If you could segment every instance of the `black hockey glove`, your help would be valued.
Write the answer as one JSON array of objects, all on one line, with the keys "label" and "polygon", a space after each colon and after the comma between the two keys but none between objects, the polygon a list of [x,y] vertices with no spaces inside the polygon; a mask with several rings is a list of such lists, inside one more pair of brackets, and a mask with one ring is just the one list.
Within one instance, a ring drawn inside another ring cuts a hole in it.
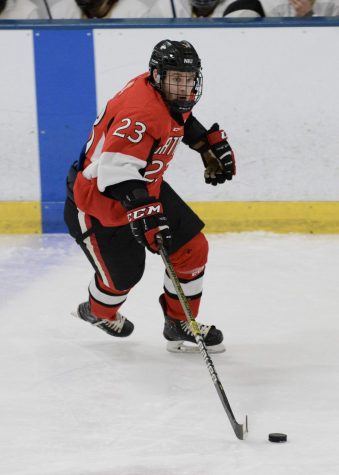
[{"label": "black hockey glove", "polygon": [[[160,233],[163,239],[163,245],[169,252],[172,238],[167,218],[163,213],[162,204],[155,198],[147,195],[136,199],[131,199],[128,195],[123,202],[123,206],[128,210],[127,215],[131,230],[133,235],[139,244],[144,246],[153,253],[157,253],[159,249],[156,239],[156,235]],[[140,190],[135,190],[132,195],[136,196]],[[141,190],[143,195],[148,192]]]},{"label": "black hockey glove", "polygon": [[218,184],[223,183],[227,180],[232,180],[232,178],[236,173],[236,166],[234,154],[227,140],[226,133],[222,130],[219,129],[219,125],[216,123],[207,131],[206,136],[208,143],[198,150],[202,157],[205,167],[204,177],[207,184],[211,184],[214,186]]}]

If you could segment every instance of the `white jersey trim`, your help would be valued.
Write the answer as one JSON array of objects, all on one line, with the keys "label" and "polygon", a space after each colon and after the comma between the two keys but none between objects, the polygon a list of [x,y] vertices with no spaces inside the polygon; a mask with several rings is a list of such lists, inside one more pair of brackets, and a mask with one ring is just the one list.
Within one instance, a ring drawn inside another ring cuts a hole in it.
[{"label": "white jersey trim", "polygon": [[101,153],[105,140],[105,136],[103,133],[102,135],[96,146],[94,151],[90,159],[91,162],[93,162],[97,161],[100,157]]},{"label": "white jersey trim", "polygon": [[97,178],[97,183],[99,191],[103,192],[106,187],[129,180],[139,180],[146,181],[146,179],[142,177],[139,171],[147,166],[147,163],[143,160],[126,154],[109,152],[103,152],[98,160],[96,160],[88,166],[86,168],[83,172],[83,176],[87,179]]}]

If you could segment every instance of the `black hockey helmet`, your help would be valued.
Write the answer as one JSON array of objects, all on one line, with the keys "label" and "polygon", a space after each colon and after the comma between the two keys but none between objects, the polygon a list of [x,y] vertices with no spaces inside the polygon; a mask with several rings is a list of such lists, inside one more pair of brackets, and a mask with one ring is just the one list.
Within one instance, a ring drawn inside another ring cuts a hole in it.
[{"label": "black hockey helmet", "polygon": [[[190,111],[200,98],[202,94],[202,84],[201,61],[194,47],[187,41],[174,41],[166,39],[159,42],[154,48],[149,62],[150,80],[152,84],[162,95],[164,99],[169,105],[172,110],[182,113]],[[184,100],[178,97],[169,101],[164,94],[163,82],[168,71],[175,71],[191,73],[195,73],[191,96],[188,100]],[[153,72],[156,68],[160,77],[159,82],[154,81]]]}]

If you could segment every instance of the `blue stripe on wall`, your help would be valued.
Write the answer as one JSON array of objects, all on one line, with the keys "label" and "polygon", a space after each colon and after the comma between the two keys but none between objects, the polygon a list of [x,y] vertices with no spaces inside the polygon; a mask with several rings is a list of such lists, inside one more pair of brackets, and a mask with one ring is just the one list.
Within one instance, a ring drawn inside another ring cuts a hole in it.
[{"label": "blue stripe on wall", "polygon": [[62,214],[66,176],[71,163],[78,158],[81,148],[87,139],[96,116],[96,96],[93,36],[92,30],[34,30],[34,39],[37,105],[39,134],[41,186],[42,226],[43,232],[65,232],[66,228],[63,222]]}]

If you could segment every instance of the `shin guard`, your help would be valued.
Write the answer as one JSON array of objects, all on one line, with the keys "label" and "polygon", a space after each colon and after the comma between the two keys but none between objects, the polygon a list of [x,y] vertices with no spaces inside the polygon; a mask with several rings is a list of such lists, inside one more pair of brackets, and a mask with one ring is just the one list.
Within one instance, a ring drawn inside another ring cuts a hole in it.
[{"label": "shin guard", "polygon": [[130,289],[124,291],[120,291],[114,288],[108,287],[103,283],[99,276],[96,273],[89,286],[89,293],[90,309],[92,314],[97,317],[109,320],[114,320],[117,312],[126,299]]},{"label": "shin guard", "polygon": [[[200,232],[191,240],[174,253],[170,255],[170,259],[175,270],[184,292],[189,301],[192,312],[195,317],[197,316],[199,309],[202,292],[203,281],[203,277],[208,254],[208,243],[204,235]],[[163,307],[166,315],[179,320],[187,320],[173,285],[166,271],[165,273],[164,284],[164,293],[162,297]]]}]

